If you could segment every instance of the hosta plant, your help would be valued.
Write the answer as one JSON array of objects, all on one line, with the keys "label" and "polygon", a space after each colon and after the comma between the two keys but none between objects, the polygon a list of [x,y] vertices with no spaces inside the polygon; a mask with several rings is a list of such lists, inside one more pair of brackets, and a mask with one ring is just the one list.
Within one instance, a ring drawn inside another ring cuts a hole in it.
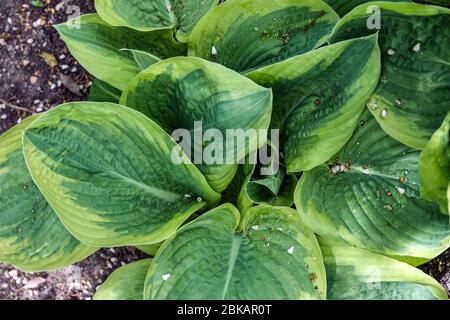
[{"label": "hosta plant", "polygon": [[446,293],[439,283],[416,268],[450,247],[449,203],[450,193],[450,85],[449,8],[406,1],[234,0],[225,1],[95,0],[97,12],[55,27],[74,56],[95,78],[88,102],[68,103],[27,119],[0,137],[0,260],[26,271],[54,270],[70,265],[104,247],[136,246],[152,257],[118,268],[97,291],[95,299],[446,299]]}]

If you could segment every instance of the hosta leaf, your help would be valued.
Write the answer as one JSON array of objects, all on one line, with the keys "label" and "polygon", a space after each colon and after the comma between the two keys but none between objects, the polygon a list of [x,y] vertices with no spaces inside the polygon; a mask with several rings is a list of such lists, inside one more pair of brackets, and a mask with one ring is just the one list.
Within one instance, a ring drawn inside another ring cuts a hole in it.
[{"label": "hosta leaf", "polygon": [[[298,179],[293,175],[286,175],[286,171],[283,164],[279,163],[279,156],[272,157],[264,160],[271,162],[267,164],[258,163],[257,165],[253,164],[247,158],[244,165],[239,165],[234,179],[222,194],[222,203],[228,202],[237,204],[238,209],[242,212],[255,204],[263,204],[275,206],[285,206],[289,207],[293,205],[293,195]],[[266,148],[271,148],[270,155],[279,155],[279,151],[269,140],[268,143],[264,148],[263,155],[267,152]],[[261,155],[261,149],[258,154]]]},{"label": "hosta leaf", "polygon": [[89,96],[89,101],[98,102],[104,102],[119,103],[120,97],[122,92],[114,87],[103,81],[95,78],[92,85]]},{"label": "hosta leaf", "polygon": [[281,0],[277,1],[269,0],[229,0],[212,10],[200,20],[188,39],[189,55],[196,56],[219,63],[240,72],[246,72],[252,69],[268,65],[308,51],[321,45],[326,42],[338,19],[337,14],[326,4],[321,1],[313,0]]},{"label": "hosta leaf", "polygon": [[388,257],[365,250],[343,245],[319,240],[325,264],[328,283],[327,298],[334,300],[434,300],[438,299],[447,300],[447,294],[440,284],[435,280],[421,271],[409,265]]},{"label": "hosta leaf", "polygon": [[[332,7],[340,16],[344,16],[354,8],[360,5],[365,3],[372,2],[371,0],[323,0]],[[405,0],[388,0],[391,2],[409,2],[411,1]]]},{"label": "hosta leaf", "polygon": [[[196,162],[210,184],[218,192],[222,192],[232,180],[237,169],[237,160],[232,164],[225,159],[233,159],[240,160],[246,153],[254,151],[259,146],[265,143],[267,132],[260,136],[258,129],[268,129],[270,121],[272,97],[271,90],[261,87],[245,77],[220,65],[197,58],[191,57],[175,57],[155,64],[137,76],[123,93],[121,103],[137,110],[151,118],[170,134],[179,129],[189,130],[192,139],[191,146],[200,146],[201,141],[195,141],[195,121],[202,121],[202,134],[210,129],[219,130],[223,138],[223,144],[214,140],[214,144],[224,149],[223,157],[217,156],[217,161],[213,164],[207,165],[207,161]],[[252,147],[244,143],[236,143],[236,148],[226,148],[235,138],[226,134],[229,129],[255,130],[259,138],[259,144]],[[194,161],[195,154],[193,149],[191,154]]]},{"label": "hosta leaf", "polygon": [[206,203],[213,204],[219,200],[219,196],[207,184],[204,178],[194,165],[188,163],[177,165],[172,162],[171,151],[180,149],[175,142],[155,123],[143,115],[131,109],[114,104],[86,102],[62,105],[48,112],[32,123],[24,133],[24,153],[28,166],[35,182],[67,228],[79,239],[85,243],[100,246],[115,246],[149,244],[157,243],[167,238],[194,212],[205,206]]},{"label": "hosta leaf", "polygon": [[419,166],[421,193],[422,197],[430,201],[436,201],[440,206],[442,212],[446,213],[450,212],[447,194],[450,184],[450,113],[449,113],[441,126],[434,134],[424,150],[422,152],[420,158]]},{"label": "hosta leaf", "polygon": [[251,201],[248,197],[246,193],[245,187],[248,183],[255,169],[255,165],[248,162],[244,164],[239,164],[236,173],[232,181],[228,186],[227,189],[222,192],[222,203],[233,203],[237,205],[238,209],[242,212],[247,208],[253,205]]},{"label": "hosta leaf", "polygon": [[305,227],[294,210],[284,207],[259,206],[249,209],[242,219],[242,232],[238,227],[241,218],[236,208],[230,204],[225,204],[205,214],[196,220],[184,226],[169,240],[164,243],[154,260],[147,275],[144,293],[145,299],[283,299],[317,299],[325,297],[326,287],[324,267],[320,250],[314,234]]},{"label": "hosta leaf", "polygon": [[151,256],[155,256],[160,247],[160,244],[156,244],[154,245],[142,245],[136,246],[138,249],[147,254]]},{"label": "hosta leaf", "polygon": [[93,298],[95,300],[143,300],[143,294],[146,275],[152,261],[152,259],[142,259],[144,260],[137,261],[121,267],[114,271],[108,278],[99,288],[96,292]]},{"label": "hosta leaf", "polygon": [[324,239],[339,240],[355,246],[391,256],[396,256],[405,261],[416,264],[436,256],[450,246],[450,228],[448,216],[441,214],[437,205],[421,199],[419,190],[418,167],[419,152],[401,144],[387,135],[380,127],[376,120],[367,111],[361,121],[362,126],[358,128],[352,138],[336,157],[336,161],[304,173],[297,187],[295,197],[296,208],[300,213],[304,222],[314,231]]},{"label": "hosta leaf", "polygon": [[161,61],[161,59],[151,54],[144,51],[131,49],[121,49],[122,52],[128,52],[132,55],[135,62],[138,67],[139,67],[140,71],[142,71],[146,69],[155,63]]},{"label": "hosta leaf", "polygon": [[212,8],[218,4],[220,0],[175,0],[171,1],[163,0],[95,0],[95,7],[100,16],[109,24],[115,26],[122,26],[132,28],[141,31],[151,31],[157,29],[170,29],[175,28],[178,30],[177,37],[182,42],[193,28],[200,18]]},{"label": "hosta leaf", "polygon": [[247,75],[256,82],[264,86],[273,88],[274,96],[274,109],[271,127],[281,129],[282,148],[284,155],[288,172],[299,172],[311,169],[325,162],[344,146],[351,136],[364,109],[366,102],[377,85],[380,69],[380,55],[376,36],[371,36],[339,43],[321,48],[270,66],[252,72]]},{"label": "hosta leaf", "polygon": [[73,55],[84,68],[93,75],[98,78],[123,91],[128,82],[141,70],[131,54],[120,50],[125,48],[139,50],[147,52],[161,58],[167,58],[173,56],[182,55],[186,53],[185,45],[175,42],[171,30],[157,30],[150,32],[140,32],[132,29],[121,27],[114,27],[109,25],[96,14],[88,14],[80,17],[80,25],[78,28],[73,25],[77,22],[71,21],[55,26],[57,30]]},{"label": "hosta leaf", "polygon": [[81,260],[97,250],[82,244],[69,233],[59,220],[57,216],[48,204],[34,183],[29,173],[23,157],[22,146],[22,132],[37,116],[32,116],[4,134],[0,138],[0,261],[14,265],[22,270],[31,272],[53,270],[65,267]]},{"label": "hosta leaf", "polygon": [[[339,22],[333,34],[332,41],[336,42],[341,40],[378,32],[379,36],[379,42],[382,54],[382,69],[380,82],[368,106],[385,131],[395,139],[413,148],[423,149],[432,135],[440,125],[449,111],[450,91],[450,35],[447,31],[450,27],[450,10],[434,6],[428,6],[410,3],[371,2],[354,9]],[[377,5],[381,11],[380,29],[369,30],[367,25],[372,13],[367,7]]]},{"label": "hosta leaf", "polygon": [[253,177],[246,186],[246,193],[250,201],[257,204],[264,204],[276,206],[285,206],[289,207],[294,204],[293,197],[294,191],[298,181],[297,177],[294,175],[287,175],[284,168],[280,168],[276,175],[268,176]]}]

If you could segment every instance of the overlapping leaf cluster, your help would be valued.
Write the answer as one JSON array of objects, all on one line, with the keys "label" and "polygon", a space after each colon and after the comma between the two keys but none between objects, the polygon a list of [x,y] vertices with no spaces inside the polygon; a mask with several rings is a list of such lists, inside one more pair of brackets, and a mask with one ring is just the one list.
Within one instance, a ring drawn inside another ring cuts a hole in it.
[{"label": "overlapping leaf cluster", "polygon": [[[56,27],[72,53],[95,78],[89,102],[65,104],[28,119],[0,137],[0,260],[28,271],[55,270],[81,260],[102,247],[135,246],[155,257],[119,268],[100,288],[95,297],[101,299],[446,299],[445,291],[437,282],[415,268],[450,247],[449,207],[450,187],[450,54],[449,45],[450,11],[442,7],[402,1],[229,0],[221,4],[216,0],[95,0],[97,12]],[[272,175],[260,175],[259,165],[199,163],[189,158],[169,134],[181,128],[196,134],[195,121],[202,121],[203,133],[212,128],[224,134],[228,129],[280,129],[280,146],[275,145],[267,135],[258,135],[258,145],[239,144],[229,153],[238,160],[248,158],[257,148],[267,147],[280,156],[281,169]],[[367,20],[374,19],[374,6],[381,14],[380,29],[368,28]],[[181,165],[173,162],[174,152],[183,160]]]}]

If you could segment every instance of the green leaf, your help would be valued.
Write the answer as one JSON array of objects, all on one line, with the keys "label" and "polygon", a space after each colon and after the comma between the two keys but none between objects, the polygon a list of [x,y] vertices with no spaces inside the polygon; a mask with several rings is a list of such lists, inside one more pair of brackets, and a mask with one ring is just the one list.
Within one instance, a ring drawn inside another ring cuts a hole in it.
[{"label": "green leaf", "polygon": [[327,298],[333,300],[434,300],[438,299],[447,300],[447,294],[440,284],[435,280],[421,271],[409,265],[388,257],[373,253],[369,251],[339,244],[319,240],[325,264],[327,277]]},{"label": "green leaf", "polygon": [[159,249],[161,245],[162,244],[156,244],[152,245],[139,245],[135,247],[137,248],[143,252],[151,256],[155,256]]},{"label": "green leaf", "polygon": [[294,191],[298,182],[296,175],[286,175],[285,168],[280,168],[277,174],[269,176],[254,176],[245,187],[248,198],[252,203],[259,204],[265,204],[275,206],[284,206],[289,207],[294,204],[293,197]]},{"label": "green leaf", "polygon": [[96,14],[89,14],[78,17],[80,25],[76,27],[77,20],[71,20],[66,23],[55,26],[57,30],[73,55],[84,68],[94,76],[121,90],[123,90],[131,79],[141,71],[132,55],[120,50],[124,48],[145,51],[163,59],[174,56],[183,55],[187,52],[184,44],[174,42],[172,30],[157,30],[149,32],[140,32],[132,29],[121,27],[114,27],[109,25]]},{"label": "green leaf", "polygon": [[14,265],[20,269],[29,272],[33,272],[54,270],[68,266],[83,259],[98,249],[83,245],[71,235],[61,223],[57,216],[48,204],[33,181],[29,173],[23,157],[22,146],[22,131],[38,117],[33,115],[12,129],[0,136],[0,261]]},{"label": "green leaf", "polygon": [[152,259],[145,259],[128,264],[115,270],[99,288],[94,295],[93,300],[143,300],[144,283],[145,283],[146,274],[151,264]]},{"label": "green leaf", "polygon": [[294,210],[284,207],[259,206],[248,210],[242,220],[242,232],[238,227],[241,219],[238,210],[230,204],[225,204],[203,215],[195,221],[184,226],[170,239],[163,244],[148,272],[144,292],[144,299],[191,299],[195,300],[216,299],[252,299],[324,299],[326,292],[325,271],[319,246],[314,234],[305,227]]},{"label": "green leaf", "polygon": [[[450,93],[448,89],[450,82],[450,35],[447,31],[450,27],[450,10],[434,6],[428,6],[411,3],[372,2],[354,9],[338,23],[331,39],[334,42],[378,32],[382,58],[381,80],[368,106],[383,128],[388,134],[402,143],[414,148],[423,149],[432,135],[442,123],[449,110]],[[373,13],[367,8],[374,5],[379,7],[381,11],[380,29],[369,30],[366,25],[373,20]]]},{"label": "green leaf", "polygon": [[232,181],[228,186],[227,189],[222,192],[222,203],[232,203],[237,205],[238,209],[243,213],[247,208],[252,206],[253,202],[248,198],[245,187],[249,182],[254,171],[256,166],[247,161],[243,164],[239,164],[236,173]]},{"label": "green leaf", "polygon": [[212,8],[218,5],[219,0],[172,0],[174,1],[160,0],[95,0],[95,7],[100,16],[110,25],[127,27],[142,31],[150,31],[158,29],[171,29],[176,28],[177,32],[177,38],[181,41],[185,40],[187,36],[194,27],[200,18],[208,12]]},{"label": "green leaf", "polygon": [[434,134],[424,150],[422,151],[419,162],[420,184],[420,189],[422,197],[427,200],[437,202],[440,206],[442,213],[450,213],[449,202],[447,196],[447,191],[450,185],[450,113],[449,113],[441,126]]},{"label": "green leaf", "polygon": [[106,103],[85,102],[65,104],[49,111],[31,124],[24,133],[23,141],[25,158],[34,180],[63,223],[75,237],[87,244],[98,246],[116,246],[150,244],[157,243],[171,236],[184,221],[193,213],[208,204],[212,205],[221,199],[208,185],[198,169],[185,158],[186,164],[177,165],[172,161],[171,154],[173,150],[181,151],[174,141],[155,123],[140,113],[122,106]]},{"label": "green leaf", "polygon": [[[324,2],[325,2],[331,6],[341,17],[345,15],[351,11],[354,8],[362,4],[370,2],[374,2],[371,0],[324,0]],[[391,2],[409,2],[411,1],[405,0],[388,0]]]},{"label": "green leaf", "polygon": [[313,0],[281,0],[277,1],[269,0],[229,0],[212,10],[201,19],[192,32],[188,40],[189,55],[196,56],[213,61],[240,72],[247,72],[253,69],[272,64],[309,51],[320,46],[326,42],[339,18],[335,12],[326,4],[321,1]]},{"label": "green leaf", "polygon": [[40,8],[44,8],[45,4],[44,6],[44,3],[42,3],[42,0],[32,0],[30,3],[35,7]]},{"label": "green leaf", "polygon": [[132,55],[135,62],[141,71],[145,70],[146,69],[157,62],[161,61],[161,59],[149,53],[143,51],[130,49],[121,49],[122,52],[128,52]]},{"label": "green leaf", "polygon": [[[137,76],[129,85],[122,95],[121,104],[128,106],[141,112],[158,123],[166,132],[171,134],[177,129],[185,129],[190,131],[192,151],[191,155],[211,186],[218,192],[223,191],[232,180],[237,170],[237,163],[247,154],[253,152],[266,141],[267,132],[261,135],[259,129],[268,129],[272,106],[272,95],[271,90],[259,86],[247,78],[220,65],[193,57],[175,57],[155,64]],[[247,132],[255,131],[259,141],[257,145],[252,146],[244,141],[235,143],[235,148],[226,147],[236,140],[234,136],[228,135],[227,131],[232,129]],[[195,124],[196,120],[202,122],[202,135],[211,129],[220,131],[222,142],[218,141],[205,142],[193,139],[197,136]],[[209,155],[206,148],[209,144],[214,149],[224,149],[222,156],[218,155],[208,163],[205,157],[199,161],[195,160],[196,150],[201,147],[203,142],[203,151],[200,155]],[[234,163],[226,159],[235,159]]]},{"label": "green leaf", "polygon": [[267,87],[272,87],[274,94],[274,109],[271,127],[281,129],[282,148],[285,158],[288,173],[299,172],[309,170],[325,162],[343,147],[350,138],[357,125],[360,116],[364,109],[366,103],[376,86],[378,81],[380,70],[380,55],[376,36],[367,37],[351,40],[324,47],[270,66],[252,72],[247,75],[256,82]]},{"label": "green leaf", "polygon": [[[280,162],[280,153],[276,145],[269,140],[265,148],[270,149],[270,163],[266,164],[259,163],[253,166],[253,170],[249,171],[242,185],[242,189],[239,194],[237,204],[241,212],[245,212],[246,209],[254,204],[291,207],[294,203],[293,198],[294,191],[298,181],[296,175],[287,175],[284,163]],[[264,154],[268,151],[260,150]]]},{"label": "green leaf", "polygon": [[89,101],[98,102],[104,102],[119,103],[120,97],[122,92],[114,87],[103,81],[95,78],[92,85],[89,96]]},{"label": "green leaf", "polygon": [[386,255],[395,256],[404,261],[416,264],[435,257],[450,246],[450,230],[448,216],[441,214],[437,205],[420,199],[418,168],[419,152],[401,144],[387,135],[380,127],[376,120],[367,111],[362,118],[361,124],[349,142],[337,155],[334,163],[330,163],[304,173],[296,189],[295,198],[296,207],[305,223],[316,233],[325,239],[340,241]]}]

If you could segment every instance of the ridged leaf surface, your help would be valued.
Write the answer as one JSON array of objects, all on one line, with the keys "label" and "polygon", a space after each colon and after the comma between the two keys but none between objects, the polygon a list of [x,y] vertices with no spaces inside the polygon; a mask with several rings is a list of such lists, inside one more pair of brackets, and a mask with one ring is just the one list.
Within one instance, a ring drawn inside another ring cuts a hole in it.
[{"label": "ridged leaf surface", "polygon": [[54,270],[68,266],[83,259],[92,253],[97,249],[82,244],[68,232],[34,183],[29,173],[23,156],[22,145],[22,132],[32,121],[36,120],[37,116],[32,116],[4,134],[0,138],[0,261],[5,263],[12,264],[22,270],[32,272]]},{"label": "ridged leaf surface", "polygon": [[212,10],[200,20],[192,32],[188,40],[189,54],[219,63],[240,72],[246,72],[256,68],[272,64],[296,55],[304,53],[325,43],[338,20],[338,16],[328,5],[321,1],[311,0],[229,0]]},{"label": "ridged leaf surface", "polygon": [[361,125],[345,147],[337,154],[335,161],[304,173],[297,187],[295,198],[296,207],[305,223],[322,238],[340,241],[386,255],[396,256],[405,261],[415,264],[435,257],[450,246],[450,228],[448,216],[441,214],[437,205],[420,198],[418,170],[419,152],[399,143],[384,132],[367,110],[361,121]]},{"label": "ridged leaf surface", "polygon": [[[378,32],[379,36],[379,43],[382,54],[382,68],[380,81],[368,106],[385,131],[395,139],[413,148],[423,149],[432,135],[439,127],[449,111],[450,93],[450,34],[446,31],[450,29],[450,10],[442,7],[423,5],[412,3],[394,3],[381,1],[368,3],[355,8],[338,23],[331,39],[334,42]],[[380,29],[369,30],[367,24],[372,14],[368,7],[377,5],[380,9]]]},{"label": "ridged leaf surface", "polygon": [[182,42],[194,27],[200,18],[219,3],[219,0],[174,0],[170,1],[164,0],[95,0],[95,6],[97,11],[102,18],[111,25],[129,27],[141,31],[150,31],[158,29],[177,29],[177,38]]},{"label": "ridged leaf surface", "polygon": [[421,271],[409,265],[391,258],[365,250],[330,242],[320,241],[321,248],[326,268],[328,289],[326,298],[334,300],[447,300],[447,294],[440,284],[435,280]]},{"label": "ridged leaf surface", "polygon": [[274,108],[271,127],[281,130],[281,142],[288,172],[299,172],[311,169],[325,162],[343,147],[350,138],[357,125],[359,118],[365,107],[367,101],[378,83],[380,68],[380,55],[376,36],[364,37],[327,46],[273,65],[259,69],[248,74],[251,79],[264,86],[272,88],[274,95]]},{"label": "ridged leaf surface", "polygon": [[324,298],[326,293],[325,272],[320,250],[314,234],[305,227],[294,210],[284,207],[259,206],[248,210],[241,221],[242,231],[238,227],[240,220],[240,215],[236,208],[228,203],[209,212],[183,227],[161,247],[147,275],[144,295],[145,299],[258,299],[317,299]]},{"label": "ridged leaf surface", "polygon": [[[205,176],[212,187],[219,192],[223,191],[232,180],[237,169],[237,162],[247,154],[254,151],[266,141],[267,131],[260,134],[259,129],[268,129],[270,121],[272,106],[272,94],[270,89],[263,88],[245,77],[220,65],[197,58],[191,57],[175,57],[155,64],[138,75],[129,85],[121,97],[121,104],[136,109],[155,121],[170,134],[179,129],[189,130],[192,148],[191,153],[192,161],[196,160],[198,154],[201,158],[196,163]],[[252,129],[258,138],[257,144],[251,146],[243,139],[237,139],[232,135],[227,134],[230,129],[245,133]],[[196,138],[197,132],[195,121],[202,123],[202,135],[211,129],[220,133],[221,141],[211,137],[209,143]],[[211,158],[211,164],[204,155],[214,154],[206,151],[208,146],[216,150],[216,161]],[[230,162],[226,159],[236,159]],[[202,148],[203,152],[196,152]]]},{"label": "ridged leaf surface", "polygon": [[[185,45],[175,42],[173,35],[171,30],[158,30],[147,32],[140,32],[129,28],[121,27],[114,27],[108,24],[96,14],[88,14],[80,17],[79,20],[71,20],[66,23],[55,26],[70,51],[77,60],[89,73],[98,78],[121,90],[123,90],[128,83],[134,76],[140,72],[140,68],[136,63],[132,55],[127,52],[121,51],[121,49],[132,49],[144,51],[152,54],[163,59],[174,56],[183,55],[186,53]],[[79,22],[79,27],[75,24]]]},{"label": "ridged leaf surface", "polygon": [[137,111],[116,104],[86,102],[63,105],[49,111],[34,122],[27,129],[24,134],[24,153],[29,168],[35,182],[67,228],[79,239],[88,244],[100,246],[114,246],[148,244],[157,243],[171,236],[182,223],[194,212],[205,206],[206,203],[213,204],[219,200],[219,196],[211,189],[202,175],[194,165],[189,163],[177,165],[172,162],[171,156],[172,150],[179,150],[177,144],[155,123]]}]

